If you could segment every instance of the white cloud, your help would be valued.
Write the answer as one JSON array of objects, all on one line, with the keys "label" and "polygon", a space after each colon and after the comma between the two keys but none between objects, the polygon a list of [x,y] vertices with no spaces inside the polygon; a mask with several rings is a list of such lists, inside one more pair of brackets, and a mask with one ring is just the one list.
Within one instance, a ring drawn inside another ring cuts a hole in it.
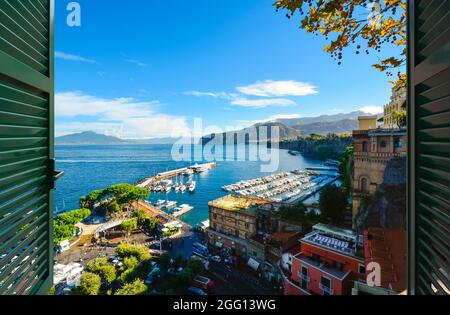
[{"label": "white cloud", "polygon": [[148,67],[148,64],[145,63],[135,59],[125,59],[125,63],[126,62],[137,65],[137,66],[142,67]]},{"label": "white cloud", "polygon": [[84,94],[80,92],[65,92],[63,93],[57,93],[55,97],[57,120],[62,118],[66,119],[70,119],[71,122],[57,123],[57,134],[59,135],[82,131],[91,130],[105,134],[109,134],[125,138],[148,138],[178,136],[191,133],[186,118],[158,113],[154,108],[158,103],[157,101],[146,102],[138,101],[132,98],[128,98],[106,99]]},{"label": "white cloud", "polygon": [[231,105],[238,106],[254,108],[263,108],[271,106],[281,107],[292,106],[297,105],[294,101],[287,99],[272,98],[268,99],[252,99],[254,100],[244,98],[241,98],[231,101]]},{"label": "white cloud", "polygon": [[315,86],[310,84],[296,81],[277,81],[267,80],[263,82],[258,82],[251,85],[238,87],[237,90],[242,94],[255,96],[266,97],[295,96],[303,96],[310,95],[318,93]]},{"label": "white cloud", "polygon": [[381,106],[367,106],[363,107],[358,109],[358,110],[369,114],[374,115],[383,113],[383,107]]},{"label": "white cloud", "polygon": [[233,100],[239,97],[239,95],[235,93],[217,92],[208,92],[192,91],[188,91],[183,93],[185,95],[192,96],[201,97],[205,96],[214,98],[219,99]]},{"label": "white cloud", "polygon": [[58,51],[55,51],[55,58],[60,59],[72,61],[82,62],[96,64],[94,63],[98,63],[94,60],[90,59],[80,56],[72,54],[70,54]]}]

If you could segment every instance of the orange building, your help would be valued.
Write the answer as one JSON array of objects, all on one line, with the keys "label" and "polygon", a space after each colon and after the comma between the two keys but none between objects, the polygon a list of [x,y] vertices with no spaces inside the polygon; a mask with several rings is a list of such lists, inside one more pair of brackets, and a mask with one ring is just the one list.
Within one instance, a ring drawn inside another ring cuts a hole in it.
[{"label": "orange building", "polygon": [[318,224],[313,227],[313,231],[305,236],[301,241],[300,252],[293,257],[290,277],[286,277],[284,287],[286,295],[350,295],[353,287],[353,282],[359,279],[365,279],[365,263],[362,254],[362,248],[359,242],[360,239],[354,231],[331,226],[323,224]]}]

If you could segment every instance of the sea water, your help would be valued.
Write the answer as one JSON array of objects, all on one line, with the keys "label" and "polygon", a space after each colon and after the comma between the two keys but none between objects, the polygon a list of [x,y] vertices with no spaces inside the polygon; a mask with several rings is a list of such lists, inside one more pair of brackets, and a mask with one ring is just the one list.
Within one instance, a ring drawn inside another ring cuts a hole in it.
[{"label": "sea water", "polygon": [[[117,145],[101,146],[97,145],[83,146],[70,146],[56,146],[55,152],[58,171],[64,171],[65,175],[57,183],[57,188],[55,192],[55,211],[61,212],[79,208],[79,197],[89,194],[93,190],[102,189],[114,184],[121,183],[133,184],[144,178],[153,176],[159,173],[188,166],[203,161],[177,162],[172,159],[171,151],[172,145]],[[180,219],[189,224],[194,225],[208,219],[208,202],[228,194],[221,187],[241,181],[270,175],[270,173],[261,172],[261,162],[255,161],[221,161],[218,166],[192,177],[198,183],[194,193],[177,193],[173,190],[167,194],[152,193],[148,200],[152,203],[159,199],[178,201],[178,205],[185,204],[192,205],[194,209],[180,218]],[[287,150],[272,149],[272,154],[279,154],[279,167],[275,172],[289,171],[309,167],[322,166],[323,162],[298,156],[291,156]],[[187,181],[187,177],[180,177],[179,180]]]}]

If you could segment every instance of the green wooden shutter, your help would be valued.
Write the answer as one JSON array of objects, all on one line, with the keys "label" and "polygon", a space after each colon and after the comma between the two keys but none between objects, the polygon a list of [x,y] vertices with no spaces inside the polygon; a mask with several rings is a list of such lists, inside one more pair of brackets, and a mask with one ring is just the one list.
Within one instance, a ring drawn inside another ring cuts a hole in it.
[{"label": "green wooden shutter", "polygon": [[0,0],[0,7],[0,294],[45,294],[52,285],[53,268],[52,221],[52,190],[54,179],[53,142],[53,0]]},{"label": "green wooden shutter", "polygon": [[450,289],[449,249],[450,239],[450,122],[450,0],[416,0],[409,2],[409,119],[409,207],[409,291],[413,294],[448,294]]}]

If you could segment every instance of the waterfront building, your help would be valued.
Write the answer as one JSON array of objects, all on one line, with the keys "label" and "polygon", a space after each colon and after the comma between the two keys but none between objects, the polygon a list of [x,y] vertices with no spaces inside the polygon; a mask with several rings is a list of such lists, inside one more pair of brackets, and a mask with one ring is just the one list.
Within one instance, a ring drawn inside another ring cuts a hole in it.
[{"label": "waterfront building", "polygon": [[362,244],[362,237],[360,237],[352,230],[344,229],[323,224],[318,224],[313,227],[313,231],[302,238],[300,244],[299,252],[292,256],[292,264],[290,273],[285,274],[284,291],[286,295],[343,295],[350,294],[353,287],[353,282],[357,280],[363,280],[365,277],[365,262],[363,257]]},{"label": "waterfront building", "polygon": [[283,279],[278,266],[279,262],[286,251],[299,244],[299,240],[303,234],[303,227],[297,223],[284,220],[277,214],[280,205],[265,200],[236,195],[229,195],[209,203],[210,217],[209,229],[207,229],[208,241],[214,247],[228,251],[234,257],[240,260],[259,273],[268,281],[277,281],[282,283]]},{"label": "waterfront building", "polygon": [[[380,286],[370,286],[364,281],[355,281],[352,291],[352,295],[392,295],[405,294],[407,274],[406,269],[407,264],[406,257],[406,230],[402,229],[391,229],[375,228],[371,227],[364,231],[364,253],[366,266],[372,262],[378,263],[380,267]],[[367,277],[372,270],[366,270],[366,277]]]},{"label": "waterfront building", "polygon": [[367,116],[359,118],[359,130],[353,131],[353,143],[354,151],[353,155],[354,163],[353,186],[353,197],[352,216],[354,220],[357,215],[362,200],[366,197],[375,193],[384,180],[384,174],[387,164],[392,158],[399,157],[406,157],[407,151],[407,134],[406,129],[392,128],[393,129],[381,128],[370,128],[376,124],[376,118],[374,115],[370,120]]},{"label": "waterfront building", "polygon": [[383,121],[383,128],[395,128],[399,126],[394,122],[392,114],[396,111],[406,110],[406,88],[402,88],[397,91],[393,89],[391,98],[389,103],[384,106]]},{"label": "waterfront building", "polygon": [[269,207],[273,206],[268,201],[264,200],[235,195],[227,195],[225,197],[209,202],[209,210],[210,222],[208,232],[208,239],[210,244],[220,248],[224,247],[229,250],[232,255],[248,258],[248,241],[256,235],[256,214],[258,207],[264,206]]}]

